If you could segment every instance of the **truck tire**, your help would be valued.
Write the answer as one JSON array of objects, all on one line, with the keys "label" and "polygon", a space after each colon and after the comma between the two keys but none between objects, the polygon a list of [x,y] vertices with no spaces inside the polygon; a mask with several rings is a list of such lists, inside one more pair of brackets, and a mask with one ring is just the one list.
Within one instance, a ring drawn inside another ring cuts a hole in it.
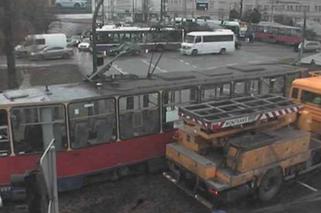
[{"label": "truck tire", "polygon": [[280,167],[275,168],[271,169],[270,169],[266,172],[262,178],[262,179],[258,188],[258,196],[259,200],[263,201],[263,202],[271,200],[279,191],[281,187],[283,179],[282,171]]}]

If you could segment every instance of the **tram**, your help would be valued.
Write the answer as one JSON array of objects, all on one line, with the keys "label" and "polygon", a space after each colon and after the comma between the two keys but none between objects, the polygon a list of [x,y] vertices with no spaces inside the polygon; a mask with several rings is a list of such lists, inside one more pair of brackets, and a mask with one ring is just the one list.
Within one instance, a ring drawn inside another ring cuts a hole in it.
[{"label": "tram", "polygon": [[187,72],[178,72],[155,74],[149,78],[143,78],[127,76],[123,77],[117,76],[100,82],[83,82],[72,84],[56,85],[30,88],[21,90],[11,90],[0,93],[0,196],[10,191],[10,176],[19,175],[36,168],[41,153],[54,137],[57,154],[57,164],[58,186],[60,192],[79,188],[97,177],[126,168],[132,168],[138,165],[152,165],[164,156],[166,143],[171,142],[176,129],[179,123],[177,111],[180,106],[216,99],[255,94],[275,93],[285,95],[292,81],[301,76],[304,70],[285,65],[245,65],[247,66],[228,67],[211,70]]}]

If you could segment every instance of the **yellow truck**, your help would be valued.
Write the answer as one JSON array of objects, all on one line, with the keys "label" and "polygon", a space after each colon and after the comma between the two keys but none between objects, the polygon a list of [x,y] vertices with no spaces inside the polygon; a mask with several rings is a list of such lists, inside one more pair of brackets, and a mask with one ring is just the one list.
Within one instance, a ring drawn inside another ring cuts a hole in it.
[{"label": "yellow truck", "polygon": [[216,201],[230,201],[250,193],[257,193],[257,197],[264,202],[273,198],[279,191],[283,181],[287,180],[320,167],[321,163],[321,147],[320,132],[321,110],[321,86],[321,77],[310,78],[294,80],[290,93],[290,98],[272,95],[240,97],[224,100],[219,100],[182,107],[179,110],[179,115],[184,121],[184,125],[179,129],[175,142],[166,146],[166,155],[169,165],[169,170],[163,175],[186,192],[211,208]]}]

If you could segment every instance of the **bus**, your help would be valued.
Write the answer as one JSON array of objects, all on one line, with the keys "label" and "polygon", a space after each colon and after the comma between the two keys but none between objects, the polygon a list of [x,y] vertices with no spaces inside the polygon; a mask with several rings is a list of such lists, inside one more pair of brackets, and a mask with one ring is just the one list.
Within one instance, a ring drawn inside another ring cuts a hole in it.
[{"label": "bus", "polygon": [[8,90],[0,94],[0,197],[6,199],[16,189],[10,185],[10,176],[15,175],[21,175],[36,168],[42,152],[54,138],[57,152],[57,165],[58,187],[60,191],[76,189],[94,181],[114,179],[146,167],[150,170],[162,167],[166,144],[172,141],[177,128],[180,124],[178,117],[178,107],[201,102],[238,96],[274,93],[283,95],[287,94],[291,83],[294,79],[299,78],[304,70],[285,65],[243,65],[245,66],[219,68],[211,70],[183,72],[161,73],[150,78],[116,75],[109,79],[101,80],[97,83],[88,81],[70,84],[31,87],[26,89]]},{"label": "bus", "polygon": [[188,33],[185,40],[182,44],[180,50],[182,54],[191,55],[195,56],[199,54],[205,54],[216,53],[223,54],[233,52],[235,51],[235,44],[236,40],[233,31],[226,29],[221,29],[213,32],[208,31],[198,32],[192,32]]},{"label": "bus", "polygon": [[162,28],[154,27],[135,27],[115,26],[107,25],[97,29],[97,51],[103,52],[105,51],[108,53],[111,49],[120,45],[125,42],[133,42],[139,45],[142,49],[146,49],[153,50],[153,49],[160,50],[175,50],[179,48],[181,43],[183,39],[183,30],[172,27],[160,27]]},{"label": "bus", "polygon": [[298,46],[303,40],[302,32],[301,28],[297,27],[288,26],[276,23],[268,22],[261,22],[258,24],[252,24],[251,27],[252,30],[255,34],[255,38],[256,40],[269,42],[275,43],[279,43],[289,45]]}]

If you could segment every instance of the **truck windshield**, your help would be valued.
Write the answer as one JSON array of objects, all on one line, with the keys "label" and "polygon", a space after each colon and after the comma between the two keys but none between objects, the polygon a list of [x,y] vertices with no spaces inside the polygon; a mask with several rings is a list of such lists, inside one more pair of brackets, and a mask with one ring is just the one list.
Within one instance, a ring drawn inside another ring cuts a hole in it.
[{"label": "truck windshield", "polygon": [[196,37],[192,36],[188,35],[189,36],[186,36],[185,42],[188,43],[194,43],[194,38]]}]

